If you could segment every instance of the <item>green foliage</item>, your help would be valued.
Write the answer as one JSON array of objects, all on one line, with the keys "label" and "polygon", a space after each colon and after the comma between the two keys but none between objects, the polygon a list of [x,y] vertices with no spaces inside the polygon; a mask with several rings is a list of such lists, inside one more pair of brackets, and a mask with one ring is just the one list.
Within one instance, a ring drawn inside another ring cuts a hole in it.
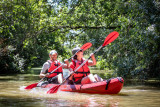
[{"label": "green foliage", "polygon": [[[29,69],[34,66],[39,66],[44,63],[48,58],[48,50],[55,49],[57,49],[59,53],[60,52],[64,49],[59,40],[56,36],[58,35],[60,38],[59,34],[60,35],[58,31],[56,32],[52,32],[48,31],[53,28],[50,27],[50,16],[52,12],[51,7],[51,6],[46,3],[46,2],[34,0],[27,1],[27,2],[23,0],[21,1],[15,1],[5,0],[0,2],[0,5],[2,9],[1,14],[0,21],[1,19],[1,25],[0,29],[1,35],[0,40],[1,48],[0,46],[1,55],[0,57],[2,61],[1,63],[2,67],[1,73],[11,73],[17,71],[26,72],[27,69]],[[63,54],[65,52],[62,52],[62,56]],[[7,48],[11,47],[11,49]],[[47,55],[47,59],[46,58]]]},{"label": "green foliage", "polygon": [[[111,0],[52,0],[48,1],[40,0],[27,0],[29,1],[21,0],[13,0],[15,1],[8,0],[0,1],[0,45],[0,53],[1,65],[3,69],[1,73],[13,71],[13,72],[18,71],[24,72],[34,66],[39,66],[43,64],[48,58],[48,51],[53,49],[57,50],[59,54],[59,58],[63,60],[71,56],[71,49],[77,45],[82,46],[85,42],[90,42],[94,45],[84,54],[88,54],[92,52],[101,45],[102,45],[106,37],[110,32],[114,31],[118,31],[120,35],[114,42],[108,45],[104,48],[96,55],[97,61],[97,66],[101,69],[110,70],[118,76],[122,76],[126,78],[131,78],[146,79],[150,77],[160,78],[160,72],[159,74],[160,66],[160,22],[160,15],[159,17],[160,9],[159,10],[160,4],[158,0]],[[106,76],[108,75],[106,72]]]},{"label": "green foliage", "polygon": [[108,67],[108,65],[106,63],[106,59],[105,59],[100,56],[98,57],[98,61],[96,65],[100,70],[102,70]]}]

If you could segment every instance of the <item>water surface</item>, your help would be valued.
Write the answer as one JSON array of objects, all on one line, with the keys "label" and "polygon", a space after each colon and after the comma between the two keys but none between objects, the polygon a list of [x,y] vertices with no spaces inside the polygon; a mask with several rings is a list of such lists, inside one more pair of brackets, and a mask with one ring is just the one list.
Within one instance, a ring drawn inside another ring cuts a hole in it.
[{"label": "water surface", "polygon": [[109,95],[89,94],[78,93],[66,92],[62,92],[58,91],[58,93],[54,94],[46,94],[47,89],[33,88],[35,89],[29,90],[24,90],[24,87],[31,84],[38,82],[40,80],[38,76],[39,75],[24,74],[20,74],[22,75],[8,76],[0,76],[0,107],[15,107],[19,106],[28,107],[41,107],[62,106],[69,106],[92,107],[98,107],[96,106],[103,107],[153,107],[159,107],[160,103],[160,92],[159,88],[151,86],[140,85],[132,86],[128,85],[123,87],[119,94],[113,95]]}]

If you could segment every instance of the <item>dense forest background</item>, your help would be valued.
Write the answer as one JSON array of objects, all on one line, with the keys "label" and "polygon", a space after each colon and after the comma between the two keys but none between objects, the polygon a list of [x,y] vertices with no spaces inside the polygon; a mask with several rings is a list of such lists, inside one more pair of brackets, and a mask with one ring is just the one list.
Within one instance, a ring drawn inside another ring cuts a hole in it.
[{"label": "dense forest background", "polygon": [[48,51],[55,49],[58,51],[60,59],[69,58],[71,55],[71,49],[77,45],[81,46],[89,41],[93,44],[91,49],[87,50],[87,55],[103,44],[103,42],[108,34],[115,30],[120,33],[119,37],[112,43],[108,45],[95,55],[98,62],[96,66],[101,69],[111,70],[119,76],[126,78],[133,78],[144,79],[155,78],[160,79],[160,4],[159,0],[0,0],[0,5],[0,73],[5,74],[26,73],[33,67],[41,66],[48,58]]}]

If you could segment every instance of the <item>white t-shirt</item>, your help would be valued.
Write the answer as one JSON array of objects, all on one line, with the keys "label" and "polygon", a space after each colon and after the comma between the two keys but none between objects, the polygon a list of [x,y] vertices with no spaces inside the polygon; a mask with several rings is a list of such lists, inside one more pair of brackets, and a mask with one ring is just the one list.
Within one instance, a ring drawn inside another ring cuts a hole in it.
[{"label": "white t-shirt", "polygon": [[44,63],[42,69],[41,68],[41,73],[46,74],[44,73],[48,73],[46,71],[50,68],[51,64],[52,63],[49,63],[48,61]]}]

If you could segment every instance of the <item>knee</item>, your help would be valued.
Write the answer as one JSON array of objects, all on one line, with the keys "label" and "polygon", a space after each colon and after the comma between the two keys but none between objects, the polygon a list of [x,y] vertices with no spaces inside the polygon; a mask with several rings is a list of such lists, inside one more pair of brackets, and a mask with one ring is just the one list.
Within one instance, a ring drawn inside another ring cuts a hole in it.
[{"label": "knee", "polygon": [[62,77],[62,74],[59,74],[58,77]]},{"label": "knee", "polygon": [[93,74],[89,74],[88,77],[93,77]]},{"label": "knee", "polygon": [[59,74],[58,77],[58,83],[62,83],[63,80],[62,75],[63,74]]},{"label": "knee", "polygon": [[99,76],[96,74],[93,76],[96,78]]}]

